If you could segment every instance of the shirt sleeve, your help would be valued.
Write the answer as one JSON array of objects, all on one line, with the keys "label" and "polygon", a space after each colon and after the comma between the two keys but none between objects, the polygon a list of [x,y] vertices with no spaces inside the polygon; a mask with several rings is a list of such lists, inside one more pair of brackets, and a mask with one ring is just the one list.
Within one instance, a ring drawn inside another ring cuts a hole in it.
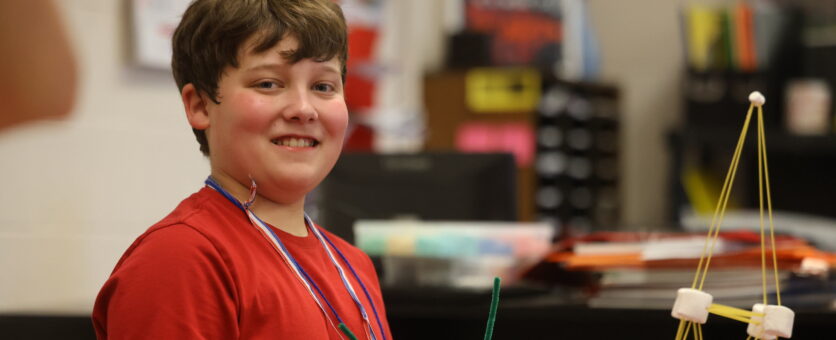
[{"label": "shirt sleeve", "polygon": [[149,233],[129,249],[101,290],[94,306],[93,319],[98,339],[238,339],[238,334],[236,289],[232,273],[223,256],[210,240],[193,228],[183,224],[165,227]]}]

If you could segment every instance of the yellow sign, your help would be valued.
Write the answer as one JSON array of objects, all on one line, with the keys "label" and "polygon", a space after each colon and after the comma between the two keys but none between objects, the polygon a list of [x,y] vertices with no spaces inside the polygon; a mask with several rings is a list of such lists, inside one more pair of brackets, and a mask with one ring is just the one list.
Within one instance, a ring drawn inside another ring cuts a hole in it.
[{"label": "yellow sign", "polygon": [[528,68],[474,68],[467,73],[465,81],[467,104],[472,111],[480,113],[496,113],[532,111],[537,107],[541,93],[541,79],[540,74],[537,70]]}]

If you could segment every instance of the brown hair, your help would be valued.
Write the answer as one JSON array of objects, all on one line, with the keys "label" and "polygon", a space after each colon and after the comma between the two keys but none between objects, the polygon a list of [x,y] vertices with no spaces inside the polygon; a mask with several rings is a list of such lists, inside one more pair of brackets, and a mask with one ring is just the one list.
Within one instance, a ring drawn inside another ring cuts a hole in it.
[{"label": "brown hair", "polygon": [[[324,61],[337,57],[341,62],[343,81],[345,77],[347,54],[347,32],[344,16],[339,6],[330,0],[195,0],[188,7],[173,35],[172,72],[179,91],[188,83],[193,84],[199,94],[207,95],[214,103],[219,103],[217,91],[219,81],[226,66],[238,67],[237,57],[242,44],[251,37],[257,37],[252,52],[259,53],[271,48],[287,35],[291,35],[298,39],[298,49],[284,58],[293,63],[309,58]],[[204,130],[193,129],[203,154],[209,156],[209,146]]]}]

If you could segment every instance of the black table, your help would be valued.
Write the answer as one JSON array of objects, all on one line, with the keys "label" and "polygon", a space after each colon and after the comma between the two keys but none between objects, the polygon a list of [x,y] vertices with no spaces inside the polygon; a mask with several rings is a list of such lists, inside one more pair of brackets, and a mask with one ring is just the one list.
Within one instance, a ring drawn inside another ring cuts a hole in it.
[{"label": "black table", "polygon": [[[503,289],[493,339],[673,339],[678,323],[667,310],[611,309],[592,309],[585,306],[582,299],[563,291],[544,291]],[[426,289],[388,288],[383,290],[389,320],[394,339],[401,340],[422,339],[483,339],[490,302],[490,292],[484,291],[479,292],[448,289]],[[0,315],[0,339],[46,339],[91,340],[95,338],[89,316]],[[796,311],[793,339],[829,339],[836,331],[836,311],[829,309],[801,309]],[[710,315],[708,324],[702,328],[706,340],[746,339],[746,324]]]}]

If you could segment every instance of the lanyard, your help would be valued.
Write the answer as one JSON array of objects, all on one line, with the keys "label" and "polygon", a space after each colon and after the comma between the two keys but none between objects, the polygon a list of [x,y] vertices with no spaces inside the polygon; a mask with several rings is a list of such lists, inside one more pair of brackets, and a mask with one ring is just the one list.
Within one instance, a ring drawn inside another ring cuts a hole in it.
[{"label": "lanyard", "polygon": [[[249,209],[255,198],[256,188],[254,180],[251,188],[250,197],[247,202],[241,203],[224,189],[210,176],[205,182],[207,186],[217,191],[246,213],[252,225],[268,240],[271,245],[279,254],[285,263],[294,273],[316,303],[331,326],[340,334],[316,293],[320,296],[336,318],[338,323],[344,324],[339,315],[316,284],[303,268],[293,257],[281,241],[277,234]],[[345,271],[330,249],[333,248],[345,264],[361,287],[371,306],[384,340],[387,339],[379,316],[373,301],[366,287],[348,260],[326,235],[321,233],[309,217],[305,214],[305,222],[323,247],[332,263],[338,271],[342,282],[358,309],[364,322],[364,330],[368,338],[373,340],[377,339],[365,308],[358,298],[353,286],[346,276]]]}]

